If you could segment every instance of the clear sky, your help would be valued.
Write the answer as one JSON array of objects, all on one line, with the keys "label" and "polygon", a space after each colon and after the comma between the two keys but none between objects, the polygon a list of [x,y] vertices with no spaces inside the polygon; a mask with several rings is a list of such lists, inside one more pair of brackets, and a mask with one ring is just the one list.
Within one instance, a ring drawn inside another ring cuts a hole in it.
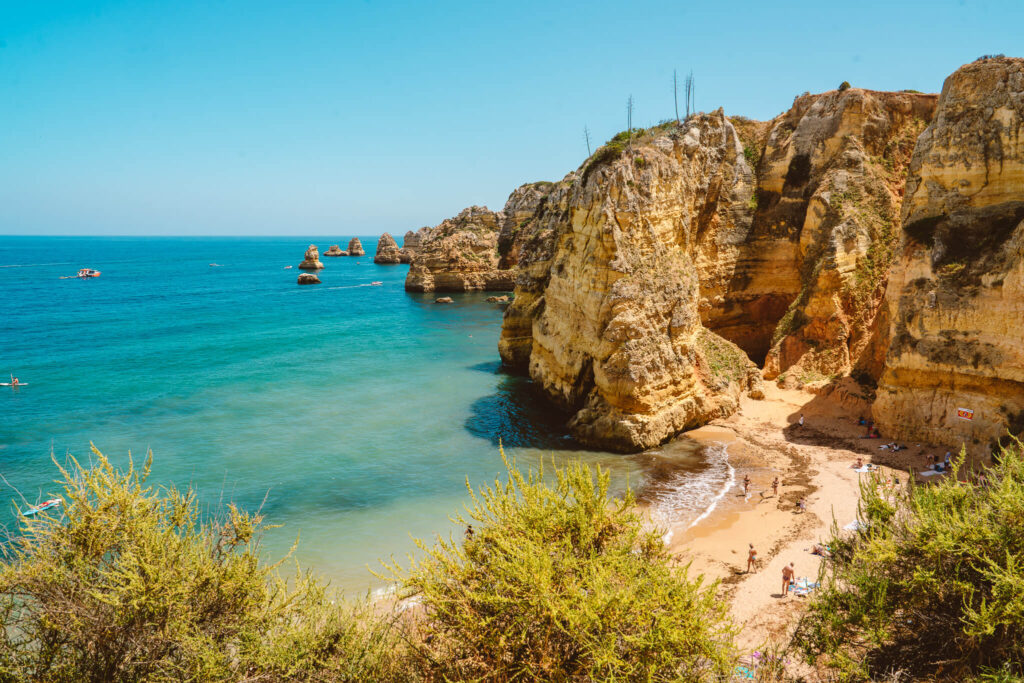
[{"label": "clear sky", "polygon": [[695,72],[697,108],[767,119],[788,108],[796,94],[834,89],[843,79],[863,88],[938,91],[949,72],[987,52],[1024,57],[1024,0],[873,0],[556,2],[442,2],[194,0],[83,2],[0,0],[0,234],[95,234],[322,235],[395,233],[437,222],[473,203],[500,209],[511,189],[524,182],[560,178],[586,158],[583,128],[588,125],[595,146],[625,127],[625,100],[633,94],[636,124],[649,125],[672,116],[671,71]]}]

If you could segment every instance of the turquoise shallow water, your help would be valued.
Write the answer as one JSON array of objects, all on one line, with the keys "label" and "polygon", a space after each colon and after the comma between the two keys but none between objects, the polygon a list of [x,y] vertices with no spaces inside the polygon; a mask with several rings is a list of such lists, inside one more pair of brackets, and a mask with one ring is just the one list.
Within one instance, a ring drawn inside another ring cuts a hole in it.
[{"label": "turquoise shallow water", "polygon": [[[623,456],[580,450],[564,432],[562,417],[536,398],[528,380],[500,373],[496,349],[502,311],[482,294],[455,294],[455,305],[434,305],[434,296],[405,293],[403,286],[407,266],[377,266],[370,257],[325,258],[319,286],[297,287],[297,265],[311,240],[323,250],[331,243],[322,239],[0,238],[0,376],[13,372],[30,385],[15,392],[0,386],[0,472],[32,502],[55,488],[50,452],[88,457],[90,440],[117,463],[153,448],[155,482],[195,486],[204,502],[233,501],[251,510],[262,504],[269,521],[285,525],[269,534],[265,543],[269,556],[281,555],[299,534],[298,560],[330,576],[335,584],[354,592],[380,583],[365,568],[378,566],[377,559],[412,551],[411,535],[423,537],[452,529],[449,519],[465,502],[464,478],[480,485],[503,471],[496,443],[500,437],[518,462],[533,464],[546,453],[560,460],[575,455],[612,468],[618,486],[641,484],[651,472],[664,470],[666,456],[674,469],[701,467],[690,444],[662,450],[658,456]],[[60,280],[83,266],[103,271],[101,278]],[[8,505],[1,507],[0,522],[15,521]],[[376,237],[362,238],[367,253],[374,254]],[[0,495],[4,503],[16,495],[6,488]]]}]

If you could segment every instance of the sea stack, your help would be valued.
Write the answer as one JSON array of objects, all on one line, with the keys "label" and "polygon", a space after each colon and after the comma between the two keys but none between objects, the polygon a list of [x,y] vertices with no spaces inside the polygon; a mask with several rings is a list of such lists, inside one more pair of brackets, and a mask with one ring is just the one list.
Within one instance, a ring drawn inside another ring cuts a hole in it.
[{"label": "sea stack", "polygon": [[366,253],[359,239],[357,238],[352,238],[349,243],[348,248],[348,254],[351,256],[364,256]]},{"label": "sea stack", "polygon": [[378,241],[376,254],[373,261],[378,264],[397,264],[401,263],[401,254],[396,242],[390,234],[386,232],[381,235]]},{"label": "sea stack", "polygon": [[331,245],[327,251],[323,255],[327,257],[334,257],[347,256],[348,252],[340,249],[340,245],[334,244],[336,245]]},{"label": "sea stack", "polygon": [[312,273],[301,273],[298,277],[297,284],[302,285],[307,285],[320,284],[321,281],[316,274]]},{"label": "sea stack", "polygon": [[325,268],[319,259],[319,253],[316,245],[310,244],[306,251],[303,262],[297,267],[304,270],[319,270]]}]

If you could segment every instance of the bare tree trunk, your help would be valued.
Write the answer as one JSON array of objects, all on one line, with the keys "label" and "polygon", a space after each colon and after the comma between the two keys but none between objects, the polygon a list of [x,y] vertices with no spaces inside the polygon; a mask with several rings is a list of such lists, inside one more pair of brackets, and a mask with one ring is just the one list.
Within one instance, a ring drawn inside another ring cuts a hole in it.
[{"label": "bare tree trunk", "polygon": [[627,148],[631,150],[632,128],[632,122],[633,100],[632,95],[630,95],[627,102]]},{"label": "bare tree trunk", "polygon": [[674,100],[675,116],[678,127],[679,124],[678,94],[677,72],[674,68],[673,73],[673,96]]},{"label": "bare tree trunk", "polygon": [[685,104],[686,116],[688,120],[691,113],[696,113],[693,110],[694,79],[692,69],[685,79]]},{"label": "bare tree trunk", "polygon": [[584,131],[586,143],[588,154],[588,158],[592,155],[588,129],[585,125]]}]

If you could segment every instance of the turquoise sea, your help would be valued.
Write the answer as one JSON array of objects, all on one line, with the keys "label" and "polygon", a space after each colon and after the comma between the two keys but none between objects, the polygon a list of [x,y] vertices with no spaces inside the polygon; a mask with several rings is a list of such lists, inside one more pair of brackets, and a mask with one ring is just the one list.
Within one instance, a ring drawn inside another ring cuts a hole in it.
[{"label": "turquoise sea", "polygon": [[[250,510],[262,505],[269,522],[285,525],[269,533],[263,544],[269,557],[281,556],[299,535],[298,559],[348,591],[362,591],[381,583],[366,570],[383,557],[402,556],[414,548],[411,538],[453,531],[449,519],[466,501],[465,480],[482,485],[502,473],[498,439],[520,464],[535,465],[540,457],[578,457],[612,468],[617,486],[671,481],[685,472],[690,482],[709,466],[686,440],[652,453],[629,457],[583,450],[564,433],[564,418],[537,397],[530,381],[500,371],[496,348],[503,310],[480,293],[453,295],[454,305],[436,305],[433,296],[404,292],[405,266],[374,265],[376,237],[360,237],[369,257],[322,258],[321,286],[297,286],[298,264],[308,243],[346,245],[349,237],[334,238],[148,238],[0,237],[0,377],[13,373],[29,385],[16,390],[0,386],[0,472],[9,483],[0,492],[0,524],[14,524],[16,490],[32,503],[57,490],[51,453],[88,459],[90,440],[117,464],[154,450],[154,482],[195,487],[206,505],[232,501]],[[85,267],[102,271],[95,280],[59,279]]]}]

